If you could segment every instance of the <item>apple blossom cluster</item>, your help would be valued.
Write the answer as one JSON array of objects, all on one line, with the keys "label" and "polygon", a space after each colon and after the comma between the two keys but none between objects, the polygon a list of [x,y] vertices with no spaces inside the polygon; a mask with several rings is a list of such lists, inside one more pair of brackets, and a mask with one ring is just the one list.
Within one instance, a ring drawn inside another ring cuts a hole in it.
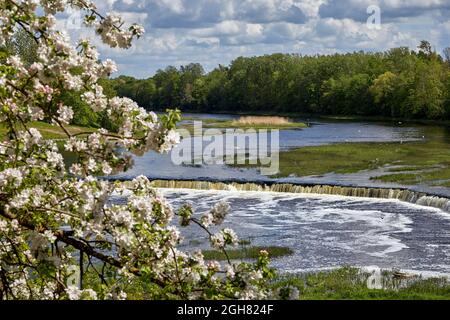
[{"label": "apple blossom cluster", "polygon": [[[207,232],[214,247],[224,251],[238,242],[236,234],[228,227],[213,235],[208,229],[208,225],[218,225],[223,222],[230,208],[227,203],[219,203],[197,220],[191,207],[186,206],[176,212],[152,186],[151,181],[142,176],[126,182],[116,182],[99,178],[127,170],[133,165],[132,155],[140,155],[148,151],[167,152],[181,140],[174,127],[181,116],[175,110],[159,118],[126,98],[108,98],[97,81],[118,70],[112,60],[100,61],[98,52],[88,39],[82,39],[73,47],[67,35],[57,28],[55,15],[69,8],[85,13],[85,25],[94,28],[104,42],[112,47],[129,48],[133,39],[140,37],[144,30],[135,24],[125,29],[121,18],[113,14],[101,15],[90,0],[1,0],[0,5],[0,46],[10,41],[16,29],[21,29],[36,41],[38,57],[31,65],[25,64],[19,56],[9,54],[5,59],[0,58],[0,120],[7,130],[7,136],[0,143],[0,299],[127,299],[130,287],[137,283],[151,284],[152,289],[144,296],[156,298],[234,298],[250,299],[271,297],[266,283],[273,275],[266,252],[262,252],[256,263],[228,263],[224,265],[214,261],[205,261],[201,252],[184,252],[176,248],[183,240],[173,221],[178,216],[183,227],[194,223]],[[114,130],[99,129],[94,132],[71,132],[67,127],[74,115],[72,106],[63,104],[60,96],[66,92],[76,92],[94,112],[104,112],[116,126]],[[67,138],[61,143],[43,138],[39,130],[29,124],[33,121],[46,121],[65,133]],[[126,204],[114,204],[109,200],[118,194],[127,199]],[[61,150],[75,155],[69,169]],[[88,272],[90,281],[84,281]]]},{"label": "apple blossom cluster", "polygon": [[228,203],[224,201],[221,201],[214,205],[214,206],[210,211],[209,213],[203,215],[200,220],[203,226],[208,227],[213,224],[216,225],[222,224],[224,220],[230,209],[230,207]]},{"label": "apple blossom cluster", "polygon": [[123,24],[123,20],[119,15],[113,14],[108,14],[96,27],[96,31],[100,36],[104,43],[108,44],[112,47],[118,47],[126,49],[130,47],[132,39],[136,36],[140,37],[145,31],[143,27],[136,24],[132,24],[126,32],[124,32],[116,27]]},{"label": "apple blossom cluster", "polygon": [[239,240],[236,234],[232,229],[226,228],[211,237],[211,242],[213,247],[218,249],[222,249],[229,245],[233,246],[238,244]]}]

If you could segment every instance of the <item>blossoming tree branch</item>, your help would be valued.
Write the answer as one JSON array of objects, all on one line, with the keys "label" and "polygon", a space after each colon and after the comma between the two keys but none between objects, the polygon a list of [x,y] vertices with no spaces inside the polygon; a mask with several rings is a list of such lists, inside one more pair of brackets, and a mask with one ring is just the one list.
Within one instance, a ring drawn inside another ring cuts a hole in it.
[{"label": "blossoming tree branch", "polygon": [[[37,47],[37,61],[28,65],[18,55],[8,54],[0,58],[0,121],[7,129],[8,135],[0,144],[0,299],[124,299],[139,286],[145,298],[182,298],[197,299],[220,298],[265,298],[271,296],[266,283],[274,274],[269,267],[267,253],[263,251],[256,263],[242,263],[205,261],[201,252],[184,252],[176,248],[182,240],[174,219],[178,219],[180,227],[194,224],[209,236],[212,246],[224,252],[238,241],[235,233],[227,228],[212,233],[210,226],[222,223],[229,209],[227,203],[218,203],[207,213],[195,213],[188,204],[177,212],[153,189],[149,180],[142,176],[126,182],[116,182],[98,178],[121,172],[132,166],[132,154],[138,155],[151,150],[167,152],[180,140],[174,126],[180,118],[178,111],[172,111],[158,119],[155,113],[146,111],[128,98],[106,98],[98,81],[117,70],[112,60],[100,60],[97,51],[88,39],[80,39],[75,47],[64,33],[57,28],[55,15],[69,8],[83,12],[85,25],[94,29],[103,42],[112,47],[129,48],[133,39],[140,37],[145,30],[137,25],[127,26],[119,16],[99,13],[90,0],[2,0],[0,4],[0,47],[6,44],[20,30],[32,38]],[[72,133],[68,128],[73,116],[72,107],[62,102],[61,94],[75,91],[94,112],[104,112],[117,129]],[[33,121],[44,121],[60,128],[67,135],[62,147],[55,141],[44,139],[39,130],[29,125]],[[67,168],[62,150],[76,154],[76,161]],[[116,204],[110,201],[113,195],[126,197],[126,204]],[[69,280],[79,273],[76,283]]]}]

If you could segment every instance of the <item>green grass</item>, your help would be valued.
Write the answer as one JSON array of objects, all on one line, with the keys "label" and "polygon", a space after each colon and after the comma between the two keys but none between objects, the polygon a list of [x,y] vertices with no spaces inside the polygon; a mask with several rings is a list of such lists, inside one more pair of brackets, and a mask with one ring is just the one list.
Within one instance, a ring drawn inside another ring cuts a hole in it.
[{"label": "green grass", "polygon": [[[270,285],[272,289],[276,289],[287,286],[297,287],[300,294],[299,299],[302,300],[450,300],[450,284],[447,278],[434,278],[424,279],[419,277],[405,280],[395,279],[392,271],[382,271],[384,289],[369,289],[366,283],[371,274],[362,272],[359,268],[345,267],[342,268],[320,272],[285,275],[281,275],[274,279]],[[125,289],[129,299],[169,299],[174,297],[169,296],[162,290],[150,282],[137,278]],[[95,273],[91,272],[85,277],[85,283],[98,283]]]},{"label": "green grass", "polygon": [[[270,258],[273,258],[285,256],[293,254],[293,250],[287,247],[282,247],[270,246],[268,247],[251,247],[231,250],[227,250],[228,255],[231,260],[246,259],[254,259],[258,258],[260,250],[264,250],[268,251]],[[204,250],[203,252],[205,260],[225,260],[227,259],[224,253],[220,251],[214,250]]]},{"label": "green grass", "polygon": [[383,278],[384,289],[369,289],[366,284],[370,274],[361,272],[358,268],[345,267],[339,269],[308,274],[289,275],[281,276],[275,281],[273,286],[276,288],[288,285],[298,288],[301,300],[434,300],[439,299],[450,300],[450,284],[446,278],[436,278],[424,279],[420,278],[403,280],[395,279],[392,272],[388,271],[382,272]]},{"label": "green grass", "polygon": [[[64,133],[62,129],[57,126],[53,125],[43,122],[31,122],[28,127],[38,129],[41,133],[44,139],[63,139],[67,138],[66,134]],[[74,134],[82,132],[92,132],[96,129],[70,125],[66,126],[66,128],[70,133]],[[0,124],[0,139],[4,139],[7,134],[7,129],[4,124]]]}]

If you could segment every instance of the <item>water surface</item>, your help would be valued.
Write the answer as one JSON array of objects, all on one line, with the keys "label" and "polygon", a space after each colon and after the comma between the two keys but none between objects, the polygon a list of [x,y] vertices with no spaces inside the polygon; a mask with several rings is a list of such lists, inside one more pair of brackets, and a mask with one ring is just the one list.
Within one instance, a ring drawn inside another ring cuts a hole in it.
[{"label": "water surface", "polygon": [[[389,269],[393,268],[450,274],[450,215],[439,210],[405,203],[395,200],[386,200],[333,196],[288,194],[260,192],[208,191],[177,189],[160,189],[175,208],[186,202],[191,202],[198,213],[206,211],[219,200],[225,200],[230,203],[232,210],[224,225],[233,228],[242,239],[249,239],[253,245],[288,246],[294,250],[294,255],[273,260],[273,265],[281,270],[292,272],[344,266],[376,266]],[[182,229],[185,238],[184,249],[208,248],[208,240],[197,226]]]},{"label": "water surface", "polygon": [[[310,146],[318,146],[336,143],[353,142],[403,142],[424,139],[424,132],[422,128],[414,126],[406,126],[398,124],[371,123],[365,122],[334,122],[314,121],[309,128],[301,130],[280,130],[280,150],[284,151],[295,148]],[[154,152],[150,152],[142,156],[134,158],[135,164],[132,169],[116,177],[123,178],[132,178],[142,174],[153,179],[181,179],[196,180],[200,179],[219,180],[237,179],[243,181],[263,181],[269,178],[259,174],[259,169],[242,169],[234,168],[224,165],[174,165],[171,159],[171,154],[161,155]],[[234,115],[183,114],[186,118],[194,117],[198,119],[231,119],[239,117]],[[195,140],[202,139],[197,137],[186,140],[173,151],[176,152],[185,145],[193,145]],[[203,142],[204,146],[210,142]],[[192,122],[192,119],[184,122]]]}]

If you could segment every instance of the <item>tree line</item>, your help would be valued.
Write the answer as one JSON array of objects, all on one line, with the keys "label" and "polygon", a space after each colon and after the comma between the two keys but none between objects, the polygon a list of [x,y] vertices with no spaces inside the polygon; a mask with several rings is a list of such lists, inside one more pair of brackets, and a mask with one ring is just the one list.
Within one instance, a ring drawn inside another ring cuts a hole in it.
[{"label": "tree line", "polygon": [[433,51],[430,42],[422,41],[416,51],[406,47],[393,48],[385,52],[358,52],[343,54],[304,56],[297,54],[276,54],[257,57],[240,57],[231,62],[229,66],[220,65],[207,74],[201,64],[191,64],[177,68],[171,65],[163,70],[158,70],[154,76],[147,79],[137,79],[127,76],[122,76],[107,81],[109,90],[113,90],[120,96],[132,98],[141,106],[149,109],[162,110],[169,108],[178,108],[184,111],[214,112],[298,113],[303,114],[377,116],[397,118],[405,118],[450,119],[450,48],[447,48],[442,56]]},{"label": "tree line", "polygon": [[[304,56],[297,54],[275,54],[256,57],[238,57],[228,66],[220,65],[207,74],[201,64],[193,63],[179,67],[169,66],[147,79],[138,79],[128,76],[99,80],[107,97],[119,96],[131,98],[144,108],[163,111],[169,108],[177,108],[183,111],[206,112],[290,113],[324,115],[376,116],[393,118],[450,120],[450,48],[446,48],[441,56],[436,53],[429,42],[423,40],[415,51],[405,47],[394,48],[384,52],[358,52],[343,54]],[[81,92],[67,91],[62,96],[63,102],[74,109],[73,125],[113,127],[104,113],[94,113],[80,98]],[[36,60],[36,45],[26,33],[18,32],[12,40],[0,49],[0,62],[2,52],[19,55],[28,66]]]}]

